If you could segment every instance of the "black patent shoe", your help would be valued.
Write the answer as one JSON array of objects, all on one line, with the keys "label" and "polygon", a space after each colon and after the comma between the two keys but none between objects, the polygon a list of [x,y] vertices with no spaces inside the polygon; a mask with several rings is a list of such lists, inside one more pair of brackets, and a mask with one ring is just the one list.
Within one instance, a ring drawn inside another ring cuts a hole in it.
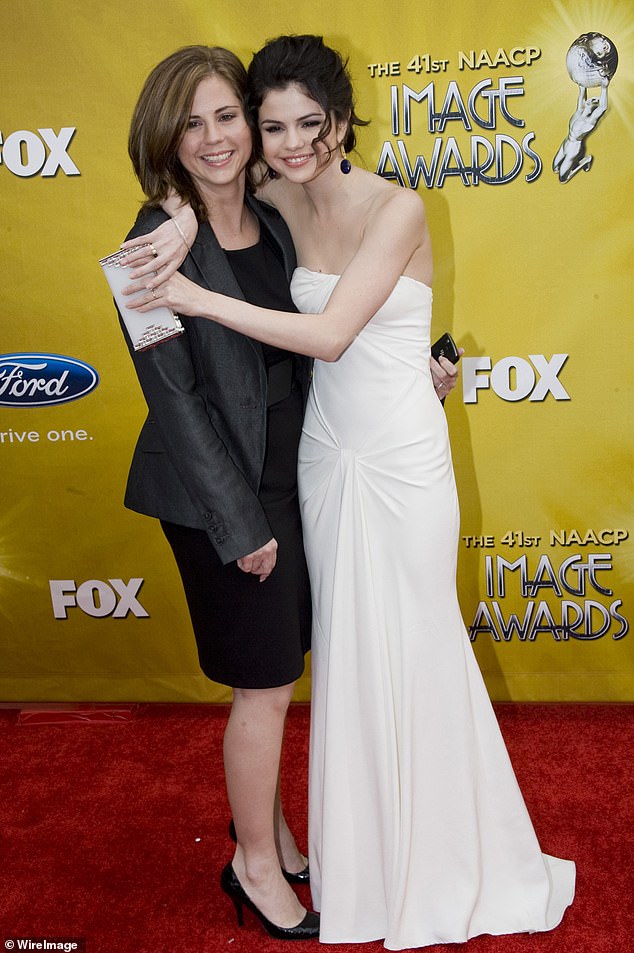
[{"label": "black patent shoe", "polygon": [[[296,873],[290,872],[281,867],[282,873],[284,877],[289,884],[309,884],[310,878],[309,866],[307,863],[306,867]],[[235,842],[237,842],[237,837],[234,822],[232,818],[229,825],[229,837]]]},{"label": "black patent shoe", "polygon": [[290,872],[282,868],[282,874],[289,884],[309,884],[310,878],[309,866],[307,863],[306,867],[296,873]]},{"label": "black patent shoe", "polygon": [[281,940],[307,940],[319,938],[319,916],[316,912],[307,911],[302,921],[294,927],[280,927],[270,921],[259,909],[248,896],[239,881],[233,869],[232,864],[228,863],[222,871],[220,880],[222,888],[232,901],[235,908],[239,926],[243,926],[243,906],[247,907],[259,919],[267,933],[273,938]]}]

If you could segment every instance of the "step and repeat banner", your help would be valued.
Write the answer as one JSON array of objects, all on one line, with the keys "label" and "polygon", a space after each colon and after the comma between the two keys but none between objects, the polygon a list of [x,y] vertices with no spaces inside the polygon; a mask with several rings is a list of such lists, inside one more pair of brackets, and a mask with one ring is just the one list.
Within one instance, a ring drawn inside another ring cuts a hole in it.
[{"label": "step and repeat banner", "polygon": [[[632,9],[620,0],[456,3],[368,0],[361,6],[323,0],[272,0],[261,4],[229,5],[223,0],[59,0],[2,4],[0,40],[0,174],[1,216],[0,465],[2,493],[0,520],[1,700],[226,700],[229,691],[201,676],[177,570],[156,522],[125,510],[122,501],[128,463],[146,410],[97,259],[117,250],[142,201],[127,155],[127,132],[133,107],[148,70],[175,48],[196,42],[227,46],[247,61],[265,40],[280,33],[317,33],[349,55],[360,115],[373,121],[361,134],[357,161],[402,187],[416,189],[425,201],[435,247],[434,336],[448,330],[465,349],[459,386],[446,402],[462,509],[458,584],[464,619],[494,699],[620,701],[634,698],[631,488],[632,245],[631,240],[634,48]],[[297,698],[309,697],[309,672],[299,684]]]}]

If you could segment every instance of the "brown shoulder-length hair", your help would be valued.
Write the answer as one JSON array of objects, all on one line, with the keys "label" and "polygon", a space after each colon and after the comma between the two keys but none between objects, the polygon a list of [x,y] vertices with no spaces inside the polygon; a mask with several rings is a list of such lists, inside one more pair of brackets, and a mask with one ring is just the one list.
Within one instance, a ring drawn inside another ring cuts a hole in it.
[{"label": "brown shoulder-length hair", "polygon": [[[158,206],[172,189],[191,205],[200,221],[207,219],[208,211],[189,174],[180,162],[177,154],[187,127],[196,90],[201,81],[212,74],[225,79],[243,105],[246,89],[246,70],[236,55],[224,48],[193,45],[179,49],[155,66],[146,80],[133,113],[128,142],[128,151],[137,177],[146,197],[146,206]],[[247,186],[252,187],[251,162],[247,168]]]}]

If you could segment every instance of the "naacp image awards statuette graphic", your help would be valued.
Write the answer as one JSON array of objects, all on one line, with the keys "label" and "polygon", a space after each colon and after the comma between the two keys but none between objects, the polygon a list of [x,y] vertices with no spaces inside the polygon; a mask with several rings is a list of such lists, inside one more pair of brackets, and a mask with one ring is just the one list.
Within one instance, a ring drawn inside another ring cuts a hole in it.
[{"label": "naacp image awards statuette graphic", "polygon": [[[614,43],[601,33],[592,32],[580,35],[570,47],[566,56],[566,66],[571,80],[578,85],[579,91],[576,108],[570,119],[568,134],[557,151],[553,161],[553,171],[558,174],[560,182],[566,183],[580,170],[589,171],[594,157],[586,153],[586,138],[593,131],[608,108],[608,87],[618,67],[618,53]],[[599,96],[588,96],[588,90],[600,88]]]}]

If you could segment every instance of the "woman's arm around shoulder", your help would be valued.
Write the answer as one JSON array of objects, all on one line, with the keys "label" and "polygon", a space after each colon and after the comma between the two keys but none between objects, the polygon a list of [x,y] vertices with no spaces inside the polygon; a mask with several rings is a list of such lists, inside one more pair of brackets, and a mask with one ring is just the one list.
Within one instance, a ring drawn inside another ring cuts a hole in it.
[{"label": "woman's arm around shoulder", "polygon": [[178,274],[165,282],[161,274],[144,285],[139,283],[124,290],[134,297],[129,305],[143,311],[164,303],[178,312],[208,318],[263,342],[327,361],[335,361],[388,298],[402,274],[430,283],[431,277],[431,251],[423,204],[416,194],[386,184],[367,197],[367,203],[359,213],[357,235],[361,234],[360,241],[338,282],[323,313],[319,314],[294,314],[261,308],[202,289]]},{"label": "woman's arm around shoulder", "polygon": [[151,276],[158,272],[162,274],[164,280],[170,277],[181,265],[190,251],[198,232],[198,222],[190,204],[182,204],[179,196],[173,195],[165,201],[161,207],[149,212],[155,220],[151,232],[146,228],[142,234],[133,231],[120,248],[127,252],[124,264],[135,269],[130,273],[133,280]]}]

